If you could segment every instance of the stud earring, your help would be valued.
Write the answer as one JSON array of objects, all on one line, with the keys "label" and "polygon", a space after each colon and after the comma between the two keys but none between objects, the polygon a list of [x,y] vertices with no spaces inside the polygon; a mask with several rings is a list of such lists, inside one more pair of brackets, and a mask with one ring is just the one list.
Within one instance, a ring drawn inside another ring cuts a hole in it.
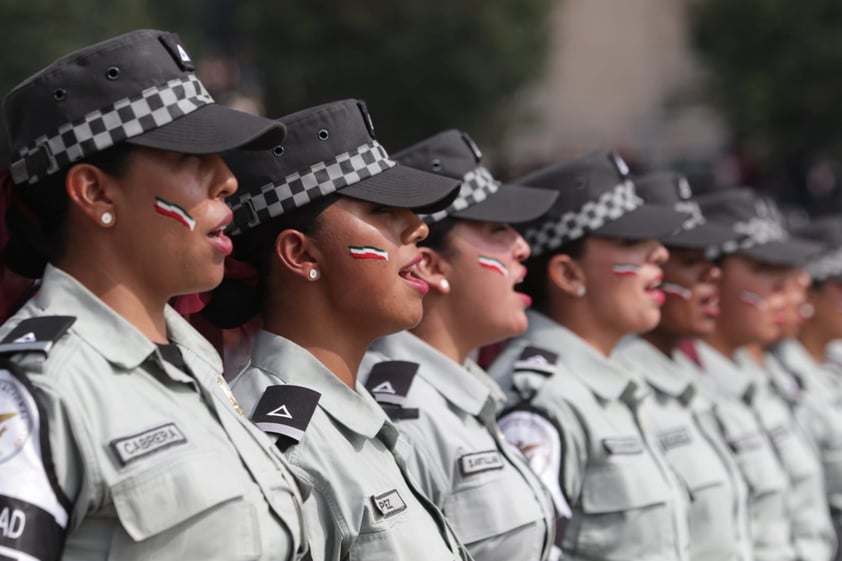
[{"label": "stud earring", "polygon": [[102,223],[106,225],[110,225],[113,222],[114,218],[112,214],[112,213],[106,211],[102,213],[100,219]]},{"label": "stud earring", "polygon": [[440,288],[445,291],[447,291],[450,289],[450,285],[448,280],[446,279],[441,279],[439,283]]},{"label": "stud earring", "polygon": [[309,279],[313,281],[317,280],[319,276],[319,274],[318,270],[314,268],[309,270],[308,275]]},{"label": "stud earring", "polygon": [[586,287],[583,285],[579,285],[576,289],[575,293],[577,297],[583,297],[586,293]]}]

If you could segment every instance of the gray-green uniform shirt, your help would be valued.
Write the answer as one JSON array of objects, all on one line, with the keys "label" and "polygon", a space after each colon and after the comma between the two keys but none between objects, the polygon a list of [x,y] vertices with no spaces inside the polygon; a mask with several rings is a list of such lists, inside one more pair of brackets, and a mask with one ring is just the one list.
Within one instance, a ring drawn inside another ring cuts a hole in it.
[{"label": "gray-green uniform shirt", "polygon": [[[358,383],[355,391],[343,383],[308,351],[289,340],[266,331],[257,334],[250,364],[232,383],[233,392],[250,418],[268,390],[277,385],[300,386],[319,392],[318,403],[307,426],[285,453],[295,473],[313,488],[304,505],[307,532],[314,560],[451,561],[469,558],[440,511],[421,493],[407,474],[405,460],[409,452],[407,443],[364,387]],[[294,410],[294,404],[285,402],[283,397],[273,405],[279,421]]]},{"label": "gray-green uniform shirt", "polygon": [[[299,491],[284,460],[267,437],[239,413],[222,375],[222,365],[214,349],[176,312],[167,307],[165,316],[169,338],[179,349],[189,373],[164,360],[156,345],[74,279],[57,268],[48,265],[39,292],[0,329],[0,339],[14,337],[13,345],[39,344],[38,326],[46,317],[69,316],[75,319],[62,336],[58,335],[47,355],[36,352],[12,355],[26,374],[16,378],[0,372],[0,409],[12,402],[12,411],[0,410],[4,421],[0,426],[0,510],[27,523],[0,536],[0,558],[16,558],[14,536],[20,530],[18,544],[46,547],[61,534],[48,527],[45,509],[60,526],[64,519],[66,536],[62,559],[107,560],[288,560],[303,546]],[[31,478],[51,473],[54,495],[65,508],[47,500],[49,487]],[[24,559],[54,557],[44,551]],[[29,470],[18,469],[29,459]],[[44,435],[37,441],[38,424]]]},{"label": "gray-green uniform shirt", "polygon": [[685,367],[664,354],[644,339],[634,337],[624,340],[612,356],[636,367],[654,392],[654,398],[644,410],[642,421],[645,429],[654,436],[671,466],[688,489],[691,497],[689,525],[690,529],[690,558],[695,561],[750,561],[753,557],[747,510],[747,487],[731,454],[717,427],[712,404],[700,394],[692,375]]},{"label": "gray-green uniform shirt", "polygon": [[555,514],[549,494],[518,449],[504,440],[496,424],[496,408],[503,395],[492,379],[471,360],[462,367],[408,331],[376,341],[362,363],[360,380],[364,383],[373,365],[397,359],[418,363],[418,369],[405,396],[404,409],[417,409],[417,417],[394,420],[396,425],[413,447],[407,465],[424,492],[440,507],[452,524],[457,534],[477,561],[545,560],[549,558],[555,531]]},{"label": "gray-green uniform shirt", "polygon": [[[732,451],[737,464],[749,487],[749,514],[755,558],[759,561],[791,561],[797,559],[792,530],[789,490],[787,475],[764,429],[750,404],[757,390],[755,381],[737,363],[725,357],[704,342],[697,342],[696,346],[702,366],[698,381],[704,395],[716,405],[714,410],[721,431]],[[682,364],[691,365],[690,360],[682,359]],[[683,355],[677,353],[676,358]]]},{"label": "gray-green uniform shirt", "polygon": [[533,468],[548,486],[557,503],[566,507],[569,520],[562,539],[564,559],[596,561],[652,561],[688,559],[688,497],[655,443],[641,430],[641,404],[652,397],[644,382],[635,379],[626,367],[599,354],[578,336],[539,313],[529,311],[529,331],[511,342],[489,371],[507,393],[509,406],[498,421],[508,440],[525,450]]},{"label": "gray-green uniform shirt", "polygon": [[746,353],[741,351],[736,359],[749,376],[754,376],[756,390],[750,404],[770,439],[787,474],[790,487],[790,516],[797,559],[805,561],[828,561],[834,557],[836,545],[824,483],[824,478],[818,448],[801,423],[797,422],[790,404],[775,390],[770,369],[775,363],[775,358],[766,356],[766,364],[762,367]]}]

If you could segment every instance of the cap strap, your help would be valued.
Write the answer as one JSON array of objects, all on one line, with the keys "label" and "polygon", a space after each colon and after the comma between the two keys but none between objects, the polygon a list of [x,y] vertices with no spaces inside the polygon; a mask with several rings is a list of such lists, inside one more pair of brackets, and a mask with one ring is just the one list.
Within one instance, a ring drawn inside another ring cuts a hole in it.
[{"label": "cap strap", "polygon": [[451,205],[445,209],[432,214],[423,216],[424,220],[428,223],[434,223],[446,218],[449,214],[460,211],[479,203],[483,201],[493,194],[500,188],[500,184],[485,167],[479,166],[474,169],[466,173],[463,177],[459,193],[457,197]]},{"label": "cap strap", "polygon": [[125,140],[161,127],[214,101],[195,74],[191,73],[158,86],[147,88],[139,96],[121,99],[107,107],[90,112],[77,122],[62,124],[53,134],[41,136],[28,146],[21,149],[11,165],[15,184],[34,183],[74,162],[110,147]]},{"label": "cap strap", "polygon": [[373,140],[351,151],[343,153],[330,160],[318,162],[306,170],[288,175],[279,183],[268,183],[260,187],[256,193],[242,193],[230,205],[234,213],[234,222],[230,230],[231,235],[237,235],[243,231],[307,204],[317,199],[381,173],[397,165],[393,160],[389,159],[387,152],[377,141]]},{"label": "cap strap", "polygon": [[601,194],[597,201],[588,201],[577,211],[567,212],[557,219],[543,222],[539,227],[527,229],[524,236],[532,248],[532,255],[535,256],[560,246],[563,242],[577,239],[589,232],[593,231],[633,210],[643,205],[644,201],[636,194],[635,187],[632,181],[626,180],[612,189]]}]

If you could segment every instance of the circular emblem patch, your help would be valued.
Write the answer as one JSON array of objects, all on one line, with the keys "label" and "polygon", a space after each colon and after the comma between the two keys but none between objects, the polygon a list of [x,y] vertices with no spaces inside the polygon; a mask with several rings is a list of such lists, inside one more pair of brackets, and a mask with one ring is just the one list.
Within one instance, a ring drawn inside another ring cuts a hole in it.
[{"label": "circular emblem patch", "polygon": [[0,370],[0,463],[7,461],[19,453],[31,436],[34,419],[34,404],[23,386],[5,370]]}]

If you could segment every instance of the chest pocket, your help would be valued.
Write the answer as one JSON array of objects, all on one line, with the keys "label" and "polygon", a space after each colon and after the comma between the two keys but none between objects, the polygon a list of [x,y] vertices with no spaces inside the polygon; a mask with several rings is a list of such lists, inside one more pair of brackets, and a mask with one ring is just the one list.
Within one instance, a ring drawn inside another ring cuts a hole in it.
[{"label": "chest pocket", "polygon": [[729,443],[738,465],[747,483],[752,495],[757,496],[783,492],[787,485],[786,479],[772,450],[764,440],[765,436],[757,434]]},{"label": "chest pocket", "polygon": [[536,522],[543,519],[542,511],[533,491],[517,471],[498,453],[504,465],[502,469],[464,476],[462,483],[444,502],[443,511],[463,543],[470,544],[496,536],[501,536],[523,526],[536,525],[535,533],[529,545],[537,544],[540,549],[543,541],[543,531],[538,531]]},{"label": "chest pocket", "polygon": [[779,426],[769,430],[769,435],[779,455],[787,473],[793,482],[801,481],[818,476],[819,464],[815,457],[815,452],[801,439],[799,434],[793,432],[791,427]]},{"label": "chest pocket", "polygon": [[[658,435],[668,461],[682,482],[690,492],[693,498],[705,490],[725,485],[728,477],[717,454],[702,436],[696,434],[692,434],[687,427],[664,435]],[[678,434],[682,435],[681,439],[673,437]]]},{"label": "chest pocket", "polygon": [[671,492],[663,480],[657,466],[644,452],[632,455],[610,458],[605,462],[590,467],[585,477],[582,492],[582,509],[587,513],[596,514],[629,511],[668,502]]},{"label": "chest pocket", "polygon": [[119,560],[152,556],[158,561],[191,559],[220,558],[243,561],[261,558],[259,524],[254,502],[262,497],[256,488],[250,489],[244,485],[242,475],[218,461],[218,457],[212,454],[184,453],[171,460],[131,473],[114,485],[111,490],[114,505],[125,534],[118,534],[112,543],[109,559]]}]

